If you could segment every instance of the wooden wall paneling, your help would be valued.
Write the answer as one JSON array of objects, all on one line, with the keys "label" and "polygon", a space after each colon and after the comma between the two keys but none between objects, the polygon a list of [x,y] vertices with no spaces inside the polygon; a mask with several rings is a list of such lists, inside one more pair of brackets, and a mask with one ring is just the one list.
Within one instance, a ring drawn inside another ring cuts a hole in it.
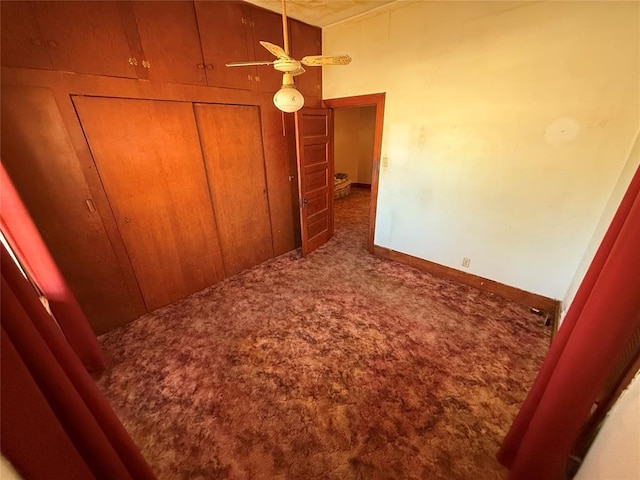
[{"label": "wooden wall paneling", "polygon": [[2,161],[18,190],[52,255],[73,291],[96,333],[104,333],[141,315],[145,310],[139,290],[129,288],[126,276],[107,236],[101,218],[91,205],[92,196],[84,177],[51,88],[4,85],[2,89]]},{"label": "wooden wall paneling", "polygon": [[253,90],[244,90],[216,87],[158,82],[142,82],[134,79],[62,72],[51,70],[40,70],[21,68],[2,67],[2,74],[0,78],[2,85],[19,85],[50,86],[57,91],[64,91],[66,95],[74,94],[79,95],[155,99],[194,102],[253,105],[259,105],[258,92]]},{"label": "wooden wall paneling", "polygon": [[118,2],[100,1],[83,2],[77,1],[40,1],[31,3],[41,33],[47,47],[54,69],[64,71],[135,78],[136,74],[135,67],[128,62],[131,54]]},{"label": "wooden wall paneling", "polygon": [[219,229],[219,234],[226,275],[233,275],[273,257],[272,237],[265,174],[259,108],[254,106],[235,106],[229,105],[195,104],[194,108],[205,161],[210,189]]},{"label": "wooden wall paneling", "polygon": [[[322,54],[322,31],[320,27],[315,27],[290,18],[289,22],[291,51],[293,57],[299,60],[308,55],[317,55]],[[305,107],[319,107],[322,94],[322,67],[304,67],[307,71],[299,76],[295,77],[296,86],[305,97]]]},{"label": "wooden wall paneling", "polygon": [[[259,41],[266,41],[284,47],[284,42],[282,28],[282,18],[279,14],[248,5],[251,13],[251,25],[252,49],[249,51],[253,53],[252,59],[257,60],[262,60],[272,61],[276,58],[263,47],[260,45]],[[259,66],[256,70],[259,79],[258,86],[261,91],[274,93],[280,89],[282,84],[282,73],[276,70],[271,66]]]},{"label": "wooden wall paneling", "polygon": [[74,102],[112,209],[138,281],[147,309],[152,310],[210,285],[223,278],[218,238],[192,106],[186,102],[179,102],[89,97],[74,97]]},{"label": "wooden wall paneling", "polygon": [[296,158],[295,129],[294,118],[292,114],[285,114],[274,107],[270,93],[262,93],[261,113],[266,173],[273,238],[274,255],[278,256],[300,246],[301,242],[300,229],[300,219],[298,205],[298,192]]},{"label": "wooden wall paneling", "polygon": [[205,65],[203,58],[193,2],[175,1],[151,2],[147,1],[134,1],[133,8],[144,54],[143,60],[150,63],[148,70],[150,80],[155,81],[206,85]]},{"label": "wooden wall paneling", "polygon": [[207,83],[212,86],[216,86],[249,90],[257,88],[254,79],[256,72],[255,67],[240,67],[234,68],[226,67],[225,63],[247,60],[251,60],[250,47],[249,20],[244,2],[228,1],[195,1],[195,8],[203,55],[206,67]]},{"label": "wooden wall paneling", "polygon": [[0,9],[1,23],[1,54],[0,59],[3,65],[25,67],[49,69],[53,68],[45,45],[39,30],[29,2],[3,2]]}]

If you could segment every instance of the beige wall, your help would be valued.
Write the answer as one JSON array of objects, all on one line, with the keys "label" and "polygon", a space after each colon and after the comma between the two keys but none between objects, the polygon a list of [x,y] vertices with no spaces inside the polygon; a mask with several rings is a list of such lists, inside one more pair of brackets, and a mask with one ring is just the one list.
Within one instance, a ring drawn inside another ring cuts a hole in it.
[{"label": "beige wall", "polygon": [[640,476],[640,375],[637,375],[611,409],[588,452],[574,480],[637,480]]},{"label": "beige wall", "polygon": [[371,184],[375,119],[375,107],[351,107],[334,109],[334,142],[335,146],[334,157],[335,171],[348,173],[353,183]]},{"label": "beige wall", "polygon": [[626,163],[613,189],[599,221],[589,242],[563,301],[562,319],[563,319],[579,287],[612,220],[623,197],[627,190],[633,176],[640,164],[640,136],[636,136],[636,140]]},{"label": "beige wall", "polygon": [[323,52],[349,53],[354,61],[347,67],[324,67],[324,99],[386,91],[385,117],[382,154],[389,162],[381,168],[375,238],[376,244],[458,269],[464,256],[472,259],[468,272],[553,298],[564,299],[623,169],[640,126],[638,2],[453,2],[401,1],[354,19],[323,29]]}]

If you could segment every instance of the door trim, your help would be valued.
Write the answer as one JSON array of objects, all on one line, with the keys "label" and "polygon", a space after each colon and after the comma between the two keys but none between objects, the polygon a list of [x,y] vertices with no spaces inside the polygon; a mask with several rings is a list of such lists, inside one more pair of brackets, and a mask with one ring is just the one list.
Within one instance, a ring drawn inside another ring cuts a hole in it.
[{"label": "door trim", "polygon": [[371,200],[367,248],[372,254],[374,251],[374,242],[378,192],[380,163],[381,159],[382,137],[384,117],[385,93],[372,94],[348,97],[328,99],[323,100],[324,105],[330,109],[349,107],[358,107],[373,106],[376,108],[374,136],[371,194]]}]

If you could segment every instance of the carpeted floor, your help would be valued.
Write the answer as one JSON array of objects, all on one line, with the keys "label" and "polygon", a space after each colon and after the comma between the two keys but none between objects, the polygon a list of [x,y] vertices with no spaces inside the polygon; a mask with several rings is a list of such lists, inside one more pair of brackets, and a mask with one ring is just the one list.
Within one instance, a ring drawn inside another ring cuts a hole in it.
[{"label": "carpeted floor", "polygon": [[478,480],[503,478],[503,471],[493,458],[537,371],[549,344],[548,333],[526,307],[368,254],[366,248],[369,191],[354,189],[352,194],[336,201],[336,237],[306,258],[293,251],[139,319],[100,338],[111,361],[111,368],[98,383],[160,479],[381,479]]}]

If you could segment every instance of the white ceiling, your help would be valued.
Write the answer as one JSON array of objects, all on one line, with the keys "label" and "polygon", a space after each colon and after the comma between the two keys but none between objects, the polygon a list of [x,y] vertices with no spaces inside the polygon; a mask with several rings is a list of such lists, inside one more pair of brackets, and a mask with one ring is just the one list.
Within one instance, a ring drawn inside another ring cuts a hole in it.
[{"label": "white ceiling", "polygon": [[[287,0],[286,4],[287,16],[293,18],[297,19],[309,24],[324,27],[345,19],[355,16],[383,5],[392,2],[396,0]],[[247,0],[248,2],[276,12],[281,13],[281,0]]]}]

